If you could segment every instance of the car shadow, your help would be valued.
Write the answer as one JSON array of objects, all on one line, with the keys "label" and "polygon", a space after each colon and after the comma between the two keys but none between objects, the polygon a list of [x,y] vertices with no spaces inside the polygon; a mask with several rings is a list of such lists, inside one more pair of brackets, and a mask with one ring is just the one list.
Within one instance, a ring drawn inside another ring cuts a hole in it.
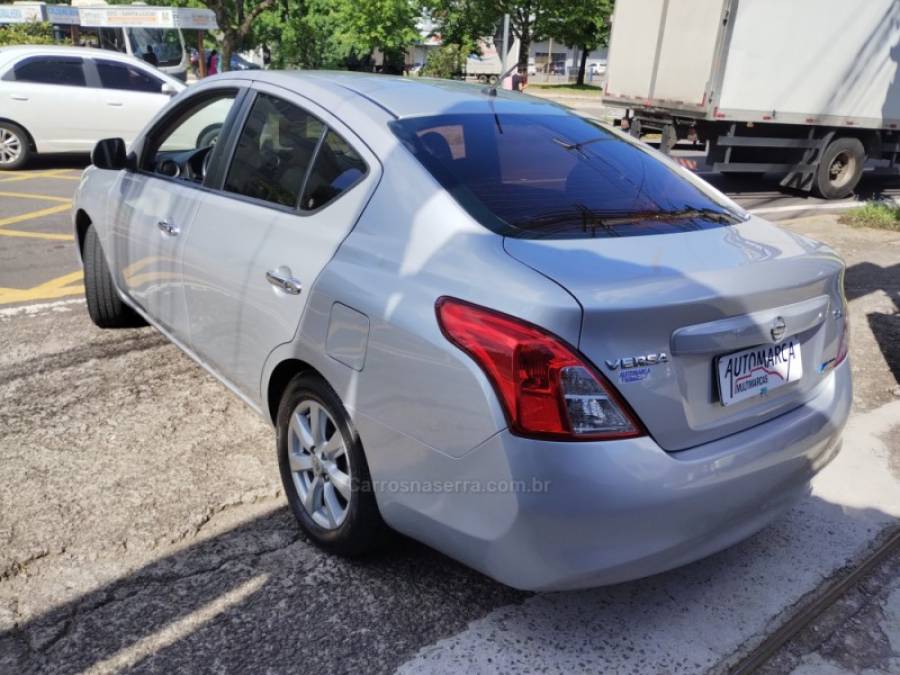
[{"label": "car shadow", "polygon": [[26,170],[61,170],[65,169],[82,170],[90,165],[90,156],[87,154],[61,154],[57,155],[47,154],[42,154],[33,158],[28,164]]},{"label": "car shadow", "polygon": [[[810,582],[841,566],[821,570],[822,561],[808,556],[810,543],[827,528],[837,550],[846,531],[862,539],[860,523],[885,522],[886,515],[869,509],[848,509],[813,497],[752,538],[697,563],[645,579],[585,591],[537,594],[520,592],[497,583],[420,544],[398,536],[383,552],[356,561],[327,555],[302,538],[287,507],[282,507],[159,559],[0,634],[0,671],[14,673],[74,673],[89,670],[143,672],[319,672],[391,672],[426,646],[460,632],[499,607],[528,601],[522,609],[506,614],[501,627],[511,642],[500,645],[486,635],[485,651],[516,649],[515,643],[533,649],[544,639],[615,645],[618,633],[650,635],[662,646],[693,631],[700,654],[707,630],[718,631],[737,647],[754,635],[747,622],[764,625],[817,585]],[[786,574],[796,580],[786,598],[784,588],[756,588],[762,574],[781,579]],[[723,612],[735,623],[718,627]]]}]

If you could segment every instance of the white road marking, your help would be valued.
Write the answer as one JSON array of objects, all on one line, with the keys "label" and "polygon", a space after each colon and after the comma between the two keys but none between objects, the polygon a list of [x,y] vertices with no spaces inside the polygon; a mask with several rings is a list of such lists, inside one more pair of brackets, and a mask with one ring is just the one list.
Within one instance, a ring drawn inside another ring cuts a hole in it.
[{"label": "white road marking", "polygon": [[23,314],[28,315],[34,315],[48,311],[69,311],[67,306],[86,303],[83,298],[82,298],[26,305],[0,309],[0,318],[6,318],[16,316]]}]

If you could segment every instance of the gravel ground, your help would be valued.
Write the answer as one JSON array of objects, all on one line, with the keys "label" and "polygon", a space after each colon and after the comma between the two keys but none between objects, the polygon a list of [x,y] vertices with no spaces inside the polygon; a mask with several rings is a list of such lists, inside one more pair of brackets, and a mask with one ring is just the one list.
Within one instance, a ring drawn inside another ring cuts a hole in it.
[{"label": "gravel ground", "polygon": [[[669,574],[591,593],[531,596],[508,589],[416,543],[399,539],[382,554],[355,563],[324,555],[301,538],[281,495],[270,429],[208,374],[150,329],[104,332],[92,327],[80,302],[67,301],[42,310],[0,309],[0,617],[0,673],[243,671],[365,670],[370,672],[448,670],[453,649],[476,649],[483,657],[471,670],[491,671],[494,652],[538,656],[506,663],[538,669],[583,669],[613,662],[620,671],[699,672],[722,661],[834,568],[809,552],[828,544],[837,568],[858,553],[893,516],[856,506],[850,496],[840,505],[813,500],[740,547]],[[894,430],[883,443],[865,436],[865,426],[889,429],[898,394],[900,234],[846,229],[830,217],[793,222],[791,228],[828,241],[847,258],[854,367],[860,462],[873,447],[876,461],[856,475],[857,464],[847,464],[847,476],[865,476],[866,490],[876,493],[875,479],[888,465],[900,481],[900,443]]]}]

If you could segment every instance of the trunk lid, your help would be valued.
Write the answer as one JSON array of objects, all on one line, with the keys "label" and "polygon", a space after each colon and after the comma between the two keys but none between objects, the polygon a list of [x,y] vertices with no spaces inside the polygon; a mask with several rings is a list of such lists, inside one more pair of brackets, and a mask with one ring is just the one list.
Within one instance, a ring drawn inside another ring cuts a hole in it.
[{"label": "trunk lid", "polygon": [[[842,260],[825,245],[780,229],[756,217],[736,225],[700,231],[620,238],[543,240],[506,238],[507,253],[567,288],[584,308],[579,350],[612,382],[662,448],[672,452],[705,443],[769,420],[806,402],[829,373],[826,363],[836,356],[843,329]],[[760,395],[724,406],[720,400],[716,358],[751,347],[771,346],[794,336],[800,343],[803,377]],[[775,341],[771,334],[776,321],[784,322],[783,337]],[[628,358],[645,357],[637,367],[622,368]]]}]

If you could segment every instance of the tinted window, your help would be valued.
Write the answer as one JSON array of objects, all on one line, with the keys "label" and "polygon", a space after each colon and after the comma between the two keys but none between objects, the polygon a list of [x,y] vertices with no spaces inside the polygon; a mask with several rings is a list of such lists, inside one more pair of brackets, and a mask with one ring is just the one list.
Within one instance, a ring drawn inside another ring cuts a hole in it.
[{"label": "tinted window", "polygon": [[394,132],[432,174],[471,214],[491,229],[513,237],[591,237],[651,234],[716,227],[735,222],[743,216],[733,212],[711,192],[696,186],[638,144],[629,142],[603,127],[573,115],[495,114],[452,115],[392,121]]},{"label": "tinted window", "polygon": [[97,60],[96,65],[103,88],[110,89],[155,93],[161,93],[162,81],[131,65],[109,61]]},{"label": "tinted window", "polygon": [[334,132],[329,130],[319,151],[305,188],[301,205],[302,209],[311,210],[320,208],[354,185],[365,175],[367,168],[364,162],[348,143]]},{"label": "tinted window", "polygon": [[85,86],[85,78],[82,65],[82,58],[48,57],[28,60],[16,65],[14,69],[15,79],[18,81],[73,86]]},{"label": "tinted window", "polygon": [[307,171],[319,140],[324,130],[324,125],[315,117],[292,105],[261,93],[256,99],[238,141],[225,184],[225,190],[288,207],[296,207]]}]

